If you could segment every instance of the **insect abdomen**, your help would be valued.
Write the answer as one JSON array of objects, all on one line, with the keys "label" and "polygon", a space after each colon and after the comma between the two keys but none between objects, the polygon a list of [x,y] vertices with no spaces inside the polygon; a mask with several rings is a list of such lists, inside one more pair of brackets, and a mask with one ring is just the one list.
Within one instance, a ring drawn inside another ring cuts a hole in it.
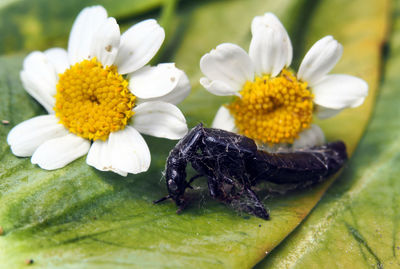
[{"label": "insect abdomen", "polygon": [[289,153],[267,153],[262,151],[258,151],[254,171],[258,171],[258,173],[255,177],[255,181],[265,180],[280,184],[286,184],[306,182],[316,183],[324,179],[337,172],[342,167],[344,162],[347,160],[347,156],[345,144],[341,141],[330,143],[324,145]]}]

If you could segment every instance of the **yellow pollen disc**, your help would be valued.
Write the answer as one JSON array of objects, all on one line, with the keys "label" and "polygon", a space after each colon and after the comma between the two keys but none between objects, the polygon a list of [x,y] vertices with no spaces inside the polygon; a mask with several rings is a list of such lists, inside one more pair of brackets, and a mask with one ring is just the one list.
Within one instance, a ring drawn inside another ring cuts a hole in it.
[{"label": "yellow pollen disc", "polygon": [[240,93],[242,97],[236,97],[234,101],[226,106],[233,116],[239,132],[259,142],[271,145],[281,143],[293,143],[295,138],[298,138],[300,132],[310,127],[312,119],[313,105],[313,96],[307,88],[307,83],[299,81],[290,71],[284,69],[278,77],[270,78],[267,74],[262,77],[257,77],[253,82],[247,81]]},{"label": "yellow pollen disc", "polygon": [[135,103],[136,97],[128,90],[128,81],[123,78],[117,71],[116,66],[110,66],[104,67],[95,58],[91,60],[84,60],[72,66],[59,76],[59,80],[57,85],[56,102],[54,109],[61,123],[71,132],[81,137],[92,140],[106,140],[111,132],[114,132],[125,128],[128,121],[134,113],[132,109]]}]

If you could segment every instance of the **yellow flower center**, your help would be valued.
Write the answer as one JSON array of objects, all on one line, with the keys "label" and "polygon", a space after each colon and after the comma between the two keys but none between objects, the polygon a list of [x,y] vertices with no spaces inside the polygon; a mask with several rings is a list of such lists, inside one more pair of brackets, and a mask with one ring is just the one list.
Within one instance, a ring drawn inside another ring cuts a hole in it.
[{"label": "yellow flower center", "polygon": [[61,123],[71,132],[79,136],[93,141],[99,139],[106,140],[111,132],[114,132],[125,128],[128,121],[134,113],[132,109],[135,103],[136,97],[128,90],[128,81],[123,78],[117,71],[116,66],[110,66],[104,67],[95,58],[91,60],[84,60],[72,66],[59,76],[59,80],[57,85],[56,102],[54,109]]},{"label": "yellow flower center", "polygon": [[234,101],[226,106],[234,117],[236,125],[240,133],[245,135],[259,142],[271,145],[281,143],[293,143],[295,138],[298,138],[300,132],[305,129],[309,128],[312,120],[313,104],[313,95],[307,88],[307,83],[299,81],[290,71],[283,69],[279,76],[272,78],[268,75],[260,77],[256,77],[255,82],[247,81],[240,93],[242,97],[236,97]]}]

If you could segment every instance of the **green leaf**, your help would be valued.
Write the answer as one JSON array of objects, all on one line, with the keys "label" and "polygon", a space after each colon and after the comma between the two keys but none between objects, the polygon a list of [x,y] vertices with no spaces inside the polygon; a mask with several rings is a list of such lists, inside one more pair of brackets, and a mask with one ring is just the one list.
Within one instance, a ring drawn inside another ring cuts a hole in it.
[{"label": "green leaf", "polygon": [[399,163],[400,157],[400,122],[398,118],[400,111],[400,93],[399,89],[400,81],[398,73],[400,66],[400,4],[396,1],[393,30],[390,40],[388,59],[384,67],[384,74],[379,96],[372,120],[352,160],[339,179],[326,194],[307,220],[270,255],[258,268],[400,268],[400,214],[398,208],[400,204],[400,182],[398,178],[400,171]]},{"label": "green leaf", "polygon": [[[108,268],[112,266],[120,268],[145,267],[213,267],[244,268],[253,266],[284,239],[302,220],[311,210],[333,180],[308,190],[293,192],[280,196],[267,195],[265,202],[271,212],[272,220],[266,221],[244,214],[240,214],[208,197],[206,188],[201,184],[189,196],[193,200],[181,215],[176,215],[176,205],[167,202],[156,206],[150,202],[165,195],[166,191],[161,172],[164,168],[166,155],[176,142],[146,137],[152,153],[152,164],[149,172],[124,178],[111,173],[100,172],[86,165],[84,157],[57,171],[45,171],[33,166],[28,158],[18,158],[12,155],[5,141],[6,136],[11,127],[44,111],[22,88],[18,75],[23,57],[0,57],[0,119],[10,120],[11,124],[0,126],[0,224],[5,232],[0,238],[0,267],[17,268],[24,266],[25,259],[33,259],[37,268],[69,267]],[[314,2],[306,1],[277,1],[254,0],[250,1],[223,1],[183,2],[173,23],[179,26],[173,34],[172,45],[166,48],[162,57],[172,60],[190,76],[194,91],[181,106],[191,127],[201,121],[209,125],[217,109],[227,99],[213,96],[200,87],[198,80],[201,75],[199,68],[199,58],[221,42],[233,42],[247,48],[250,41],[250,24],[253,17],[268,11],[275,11],[282,19],[301,49],[305,48],[303,29],[307,29],[308,22],[307,18],[311,18],[310,39],[314,41],[327,34],[334,34],[345,47],[344,57],[335,71],[361,76],[369,82],[371,94],[363,107],[345,112],[334,123],[341,127],[335,128],[326,123],[325,128],[330,139],[344,139],[352,153],[366,123],[373,104],[374,93],[378,79],[379,44],[384,38],[380,31],[387,14],[378,14],[373,21],[360,9],[342,10],[341,0],[328,1],[337,4],[334,10],[340,10],[341,24],[332,23],[327,16],[317,16],[315,20],[311,13]],[[370,0],[362,3],[380,6],[382,2]],[[352,32],[343,33],[344,26],[353,25]],[[355,27],[363,21],[369,22],[368,28]],[[318,32],[315,27],[322,24],[326,26]],[[300,59],[305,52],[294,55]],[[337,132],[343,126],[344,132]]]}]

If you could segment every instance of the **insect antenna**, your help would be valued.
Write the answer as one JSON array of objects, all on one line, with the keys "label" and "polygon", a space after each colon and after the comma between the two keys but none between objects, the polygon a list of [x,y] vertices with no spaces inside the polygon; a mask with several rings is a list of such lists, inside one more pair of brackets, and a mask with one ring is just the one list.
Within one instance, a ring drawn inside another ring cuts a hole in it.
[{"label": "insect antenna", "polygon": [[154,201],[153,200],[153,204],[161,203],[162,202],[168,199],[171,199],[172,198],[171,195],[167,195],[167,196],[161,198],[161,199]]}]

